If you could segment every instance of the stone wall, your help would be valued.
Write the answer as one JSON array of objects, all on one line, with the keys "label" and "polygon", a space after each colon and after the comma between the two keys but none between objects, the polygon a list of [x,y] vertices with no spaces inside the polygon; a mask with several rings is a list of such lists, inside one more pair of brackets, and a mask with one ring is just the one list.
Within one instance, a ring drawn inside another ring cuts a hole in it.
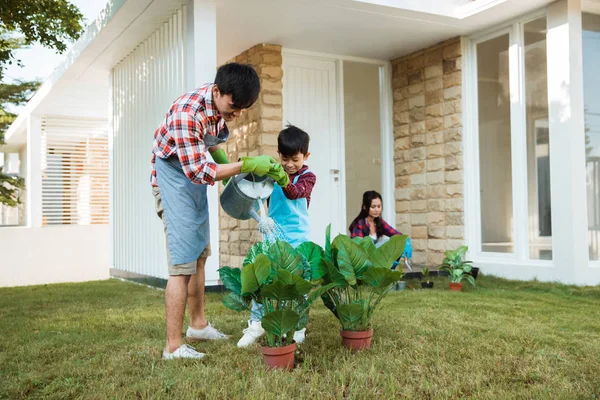
[{"label": "stone wall", "polygon": [[[259,99],[250,109],[232,122],[227,124],[230,131],[230,138],[225,146],[229,158],[232,162],[243,156],[254,156],[264,154],[277,157],[277,136],[282,128],[282,76],[283,78],[281,47],[276,45],[258,44],[229,61],[250,64],[255,68],[260,78],[261,90]],[[241,267],[245,255],[249,247],[258,240],[256,229],[256,224],[255,220],[240,221],[227,216],[223,210],[219,207],[220,237],[220,247],[219,262],[221,266]],[[225,188],[220,184],[220,192]]]},{"label": "stone wall", "polygon": [[399,230],[410,235],[413,247],[413,263],[418,264],[436,265],[441,263],[444,251],[458,247],[464,243],[463,177],[461,96],[462,90],[461,41],[459,37],[409,55],[393,60],[394,139],[396,190],[396,222]]}]

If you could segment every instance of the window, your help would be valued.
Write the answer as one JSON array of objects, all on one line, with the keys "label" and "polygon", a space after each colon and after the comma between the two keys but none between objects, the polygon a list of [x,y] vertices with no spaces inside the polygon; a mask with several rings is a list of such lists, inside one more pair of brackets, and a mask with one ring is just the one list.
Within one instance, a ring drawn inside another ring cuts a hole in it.
[{"label": "window", "polygon": [[74,224],[79,225],[108,224],[109,216],[109,178],[108,161],[109,163],[107,124],[106,120],[63,118],[48,118],[42,120],[42,225],[57,225]]},{"label": "window", "polygon": [[524,24],[524,75],[526,114],[527,148],[527,183],[529,226],[529,258],[534,259],[552,259],[552,234],[551,211],[550,174],[548,108],[546,35],[546,17]]},{"label": "window", "polygon": [[600,15],[596,15],[584,13],[582,17],[583,69],[584,95],[584,112],[585,122],[587,189],[588,219],[588,229],[590,260],[600,260],[600,81],[597,75],[600,68]]},{"label": "window", "polygon": [[477,44],[477,73],[479,148],[482,251],[490,252],[512,253],[514,249],[512,190],[511,124],[511,117],[509,83],[509,35],[505,34]]},{"label": "window", "polygon": [[[467,78],[476,76],[466,88],[476,89],[475,98],[477,111],[470,112],[468,105],[465,112],[473,121],[472,125],[478,145],[472,154],[478,152],[473,161],[478,169],[479,179],[471,185],[471,195],[479,198],[474,202],[480,214],[468,218],[477,239],[478,250],[491,255],[524,259],[552,259],[552,231],[550,178],[548,96],[546,36],[546,15],[516,23],[495,33],[470,40],[471,63],[467,61]],[[467,94],[466,101],[474,98]]]}]

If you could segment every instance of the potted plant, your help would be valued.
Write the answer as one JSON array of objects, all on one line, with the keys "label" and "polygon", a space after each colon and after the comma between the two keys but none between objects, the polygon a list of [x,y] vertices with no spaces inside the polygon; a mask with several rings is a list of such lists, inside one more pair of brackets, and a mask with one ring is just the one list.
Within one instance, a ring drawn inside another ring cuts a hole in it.
[{"label": "potted plant", "polygon": [[341,335],[344,346],[353,350],[357,350],[370,347],[373,334],[373,328],[371,322],[373,314],[383,298],[402,277],[402,272],[390,270],[393,263],[403,253],[407,236],[395,236],[379,248],[375,248],[371,237],[351,239],[347,236],[340,234],[330,243],[330,225],[326,231],[326,239],[322,262],[324,268],[323,283],[328,289],[321,297],[324,303],[341,322]]},{"label": "potted plant", "polygon": [[468,246],[462,246],[454,250],[445,252],[445,257],[439,268],[440,270],[447,271],[449,275],[450,281],[449,285],[451,290],[456,291],[462,291],[463,287],[462,279],[466,279],[471,285],[475,286],[475,280],[471,273],[472,268],[471,261],[464,261],[463,258],[468,250]]},{"label": "potted plant", "polygon": [[425,282],[421,282],[421,287],[424,288],[429,288],[429,289],[433,288],[434,284],[434,282],[432,282],[429,280],[429,276],[430,272],[428,268],[424,266],[421,272],[422,276],[425,280]]},{"label": "potted plant", "polygon": [[[318,287],[312,284],[310,280],[318,281],[322,275],[322,271],[318,246],[310,242],[305,243],[295,250],[286,242],[278,241],[272,245],[261,243],[253,246],[248,252],[242,269],[229,267],[223,267],[219,269],[220,278],[224,285],[230,292],[222,299],[225,306],[236,311],[250,310],[251,299],[264,306],[264,314],[261,320],[262,326],[266,333],[261,352],[267,368],[281,368],[289,370],[293,368],[296,345],[293,341],[293,332],[305,326],[309,308],[324,292],[335,285]],[[315,267],[311,268],[313,262]]]}]

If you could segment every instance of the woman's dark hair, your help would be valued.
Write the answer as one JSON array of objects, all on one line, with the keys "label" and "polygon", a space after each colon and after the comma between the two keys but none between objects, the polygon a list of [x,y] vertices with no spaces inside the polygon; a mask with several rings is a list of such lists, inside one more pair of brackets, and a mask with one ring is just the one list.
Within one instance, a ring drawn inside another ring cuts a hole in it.
[{"label": "woman's dark hair", "polygon": [[260,80],[254,68],[250,65],[235,63],[228,63],[220,67],[217,72],[214,82],[222,95],[232,94],[233,108],[238,109],[245,109],[250,107],[257,101],[260,90]]},{"label": "woman's dark hair", "polygon": [[[375,191],[366,191],[363,195],[362,204],[360,212],[356,218],[354,219],[349,228],[350,232],[355,228],[360,220],[367,218],[369,214],[369,210],[374,199],[379,199],[383,203],[381,195]],[[376,233],[378,238],[383,236],[383,226],[381,222],[381,217],[376,217],[374,221],[376,228]]]}]

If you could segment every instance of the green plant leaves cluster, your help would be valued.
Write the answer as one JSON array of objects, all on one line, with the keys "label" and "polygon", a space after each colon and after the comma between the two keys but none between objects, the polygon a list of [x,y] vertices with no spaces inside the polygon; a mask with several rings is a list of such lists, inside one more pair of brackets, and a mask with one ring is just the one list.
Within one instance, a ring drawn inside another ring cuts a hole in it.
[{"label": "green plant leaves cluster", "polygon": [[325,272],[322,278],[324,285],[333,284],[334,286],[321,296],[324,303],[340,321],[344,330],[357,331],[370,329],[372,315],[379,303],[390,290],[394,284],[402,279],[402,271],[391,271],[391,266],[402,254],[406,245],[407,236],[395,236],[379,248],[376,248],[371,237],[350,239],[347,235],[338,235],[331,243],[330,238],[330,227],[327,228],[323,263]]},{"label": "green plant leaves cluster", "polygon": [[347,235],[339,235],[331,242],[330,226],[327,226],[325,249],[312,242],[305,242],[295,249],[287,242],[257,243],[249,249],[242,269],[227,267],[219,269],[221,280],[230,293],[224,297],[223,302],[226,307],[236,311],[248,310],[252,300],[264,305],[265,312],[261,323],[266,332],[267,346],[274,347],[290,344],[285,338],[291,337],[292,331],[305,326],[309,308],[319,297],[340,321],[344,330],[358,331],[370,329],[373,312],[394,284],[402,279],[402,271],[392,271],[391,267],[404,251],[407,236],[396,236],[377,249],[370,237],[350,239]]},{"label": "green plant leaves cluster", "polygon": [[295,250],[288,242],[278,241],[272,244],[266,243],[257,243],[249,249],[242,269],[227,267],[219,269],[220,278],[226,288],[230,291],[223,299],[224,306],[236,311],[249,310],[252,300],[263,305],[265,312],[261,321],[266,333],[267,346],[275,347],[289,344],[286,338],[291,336],[294,329],[300,329],[305,326],[310,305],[319,298],[323,293],[334,285],[319,286],[325,273],[322,261],[323,253],[319,246],[311,242],[305,242]]},{"label": "green plant leaves cluster", "polygon": [[440,270],[447,271],[451,282],[455,283],[459,283],[463,280],[465,280],[475,287],[475,280],[471,273],[472,269],[471,261],[464,261],[463,259],[468,250],[468,246],[461,246],[454,250],[444,252],[445,257],[442,262],[439,268]]}]

